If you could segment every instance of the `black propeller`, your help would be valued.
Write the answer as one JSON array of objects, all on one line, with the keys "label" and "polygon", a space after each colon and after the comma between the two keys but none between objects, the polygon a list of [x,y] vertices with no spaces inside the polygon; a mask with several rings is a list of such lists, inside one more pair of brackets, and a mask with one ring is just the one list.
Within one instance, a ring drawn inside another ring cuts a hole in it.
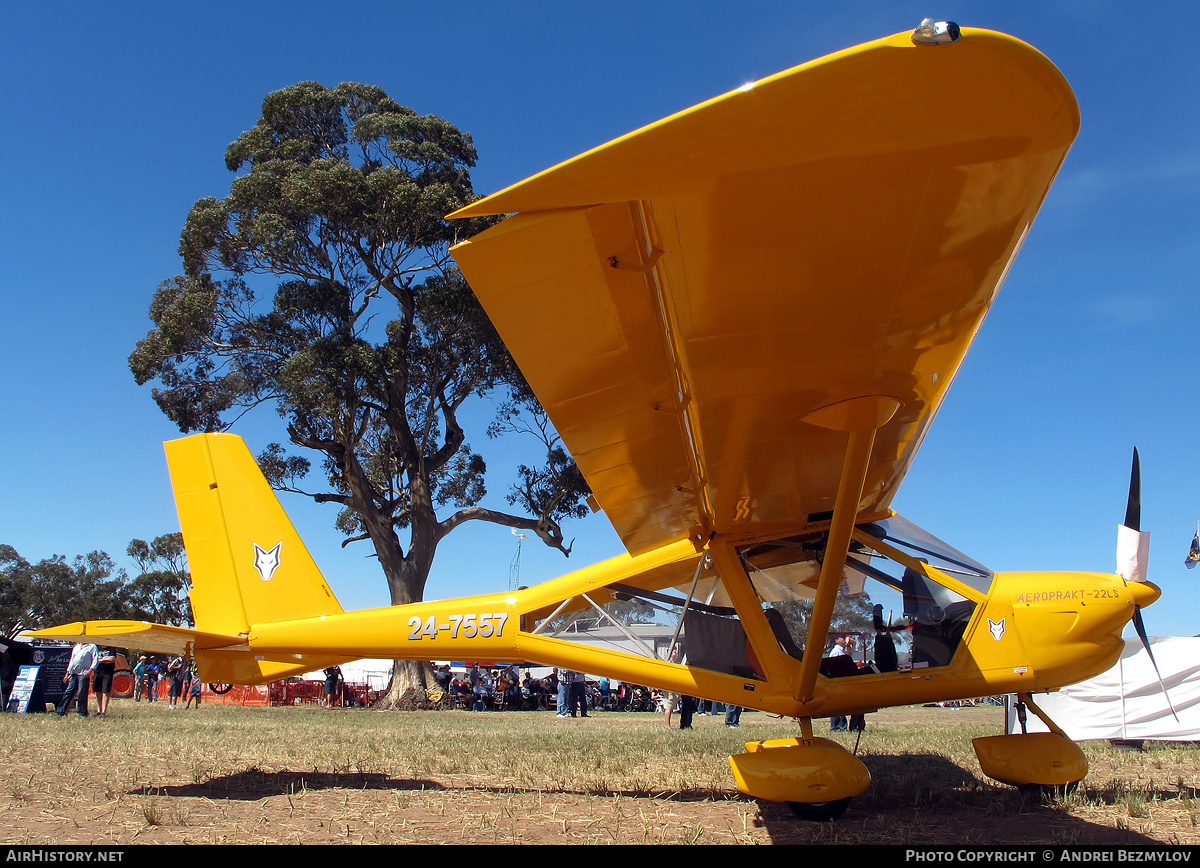
[{"label": "black propeller", "polygon": [[1134,447],[1130,481],[1124,525],[1135,531],[1140,531],[1140,518],[1141,514],[1140,495],[1140,463],[1138,449]]},{"label": "black propeller", "polygon": [[892,612],[889,611],[888,618],[885,626],[882,616],[883,607],[882,604],[875,604],[873,608],[872,620],[874,629],[876,633],[898,633],[907,630],[909,625],[902,623],[894,626],[892,622]]},{"label": "black propeller", "polygon": [[[1133,454],[1130,482],[1124,526],[1133,531],[1140,532],[1141,504],[1140,461],[1138,450],[1135,446]],[[1150,646],[1148,635],[1146,631],[1140,605],[1135,604],[1132,622],[1135,630],[1152,663],[1158,679],[1173,715],[1178,718],[1162,680],[1160,672]]]},{"label": "black propeller", "polygon": [[898,670],[898,660],[895,641],[891,634],[901,631],[905,628],[892,627],[890,611],[886,627],[882,617],[882,604],[875,604],[873,608],[873,625],[876,632],[874,648],[875,665],[878,672],[893,672]]}]

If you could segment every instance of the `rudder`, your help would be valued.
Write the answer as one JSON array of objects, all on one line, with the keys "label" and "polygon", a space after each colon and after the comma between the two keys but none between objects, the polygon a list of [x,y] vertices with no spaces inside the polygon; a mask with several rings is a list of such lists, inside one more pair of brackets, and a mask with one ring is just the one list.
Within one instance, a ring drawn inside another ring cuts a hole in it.
[{"label": "rudder", "polygon": [[190,594],[196,628],[219,633],[246,635],[251,625],[343,612],[243,440],[232,434],[200,434],[164,443],[193,584]]}]

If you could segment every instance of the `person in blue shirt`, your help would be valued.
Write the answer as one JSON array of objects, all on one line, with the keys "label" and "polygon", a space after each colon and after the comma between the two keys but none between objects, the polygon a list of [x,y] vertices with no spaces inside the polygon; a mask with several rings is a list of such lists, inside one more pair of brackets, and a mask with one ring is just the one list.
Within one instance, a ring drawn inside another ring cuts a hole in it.
[{"label": "person in blue shirt", "polygon": [[145,655],[140,655],[137,662],[134,667],[133,671],[135,682],[135,702],[139,702],[146,688],[146,681],[147,659]]},{"label": "person in blue shirt", "polygon": [[157,698],[157,688],[160,675],[160,668],[156,661],[151,660],[147,665],[146,670],[146,680],[147,698],[149,702],[156,702]]}]

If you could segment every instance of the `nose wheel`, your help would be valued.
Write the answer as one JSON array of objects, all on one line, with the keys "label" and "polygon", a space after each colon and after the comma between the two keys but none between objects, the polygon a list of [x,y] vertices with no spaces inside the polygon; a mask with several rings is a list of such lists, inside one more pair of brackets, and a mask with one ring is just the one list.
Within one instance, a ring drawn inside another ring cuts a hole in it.
[{"label": "nose wheel", "polygon": [[[1027,797],[1041,798],[1044,794],[1069,793],[1088,773],[1088,763],[1082,751],[1033,701],[1029,694],[1019,694],[1018,713],[1022,733],[977,738],[972,741],[982,771],[993,779],[1016,787]],[[1025,706],[1032,710],[1051,731],[1031,733],[1025,731]]]}]

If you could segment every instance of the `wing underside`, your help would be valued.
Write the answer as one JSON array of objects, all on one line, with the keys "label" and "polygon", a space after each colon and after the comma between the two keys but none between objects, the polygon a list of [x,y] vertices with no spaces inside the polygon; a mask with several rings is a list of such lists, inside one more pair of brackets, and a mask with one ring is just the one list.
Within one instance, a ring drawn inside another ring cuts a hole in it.
[{"label": "wing underside", "polygon": [[859,512],[885,511],[996,293],[1078,129],[1078,108],[1062,75],[1035,49],[1002,34],[966,29],[958,44],[936,47],[912,45],[906,33],[813,61],[639,130],[463,209],[457,214],[518,213],[452,251],[631,554],[682,538],[798,526],[827,519],[837,491],[846,437],[801,420],[812,411],[864,395],[896,398],[901,409],[877,435]]}]

